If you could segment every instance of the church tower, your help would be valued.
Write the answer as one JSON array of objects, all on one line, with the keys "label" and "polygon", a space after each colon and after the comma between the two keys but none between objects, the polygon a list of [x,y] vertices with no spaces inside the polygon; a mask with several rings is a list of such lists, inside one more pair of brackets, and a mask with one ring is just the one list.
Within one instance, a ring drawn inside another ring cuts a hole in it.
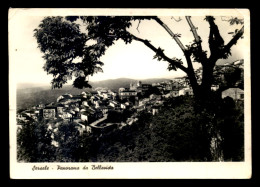
[{"label": "church tower", "polygon": [[142,82],[140,81],[137,82],[137,87],[141,87],[142,86]]}]

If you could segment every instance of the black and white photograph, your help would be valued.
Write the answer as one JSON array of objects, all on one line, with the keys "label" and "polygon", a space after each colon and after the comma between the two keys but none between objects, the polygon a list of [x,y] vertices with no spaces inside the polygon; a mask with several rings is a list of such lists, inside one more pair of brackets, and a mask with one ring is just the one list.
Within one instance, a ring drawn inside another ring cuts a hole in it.
[{"label": "black and white photograph", "polygon": [[12,178],[223,178],[251,178],[251,144],[250,41],[250,15],[248,9],[72,9],[14,9],[10,8],[8,22],[9,57],[10,169]]}]

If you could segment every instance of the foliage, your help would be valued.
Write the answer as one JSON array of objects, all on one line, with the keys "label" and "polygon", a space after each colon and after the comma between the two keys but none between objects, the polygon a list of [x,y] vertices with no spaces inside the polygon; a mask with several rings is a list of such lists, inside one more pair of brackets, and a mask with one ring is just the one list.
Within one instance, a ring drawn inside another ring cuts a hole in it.
[{"label": "foliage", "polygon": [[123,121],[122,115],[121,112],[115,111],[111,110],[113,111],[109,111],[107,119],[107,122],[116,123],[121,123],[119,122]]},{"label": "foliage", "polygon": [[[241,68],[234,66],[228,66],[220,70],[216,70],[214,73],[214,82],[212,82],[216,85],[219,85],[220,89],[221,90],[228,89],[226,88],[238,87],[242,89],[244,89],[244,72],[243,68]],[[221,69],[222,67],[218,68]]]},{"label": "foliage", "polygon": [[54,140],[57,141],[59,146],[57,147],[56,152],[56,160],[63,162],[65,162],[78,161],[79,159],[78,150],[80,145],[79,132],[76,127],[77,125],[78,124],[67,122],[59,125],[58,128],[57,132],[55,133]]},{"label": "foliage", "polygon": [[244,20],[242,19],[240,19],[236,17],[231,17],[231,18],[227,20],[230,24],[231,25],[238,24],[236,25],[241,24],[243,25],[244,24]]},{"label": "foliage", "polygon": [[[115,41],[122,39],[127,45],[134,40],[141,42],[155,52],[154,59],[167,61],[169,63],[168,70],[176,70],[179,68],[187,74],[196,97],[200,97],[200,95],[207,96],[213,82],[212,75],[213,69],[218,59],[227,59],[231,54],[231,47],[236,44],[239,39],[243,37],[244,27],[236,31],[233,37],[226,45],[216,24],[214,16],[206,16],[205,20],[209,23],[210,29],[209,37],[208,41],[211,55],[207,56],[207,51],[203,50],[201,44],[202,40],[198,34],[191,20],[191,16],[185,16],[195,39],[191,45],[184,46],[180,40],[181,34],[172,32],[170,28],[157,16],[69,16],[65,17],[46,17],[35,31],[34,37],[36,37],[39,47],[44,54],[43,58],[46,62],[44,69],[48,73],[53,75],[52,88],[60,88],[75,75],[73,86],[78,88],[91,87],[88,82],[88,76],[98,72],[102,72],[102,68],[103,62],[100,61],[100,57],[105,54],[106,49],[113,45]],[[151,20],[155,21],[171,35],[183,52],[188,66],[184,67],[182,59],[175,58],[170,58],[166,56],[162,48],[153,46],[150,41],[138,37],[132,34],[128,30],[137,19],[139,23],[143,20]],[[193,62],[201,63],[204,70],[201,87],[197,82],[196,78],[194,75]],[[243,24],[243,20],[233,16],[229,21],[230,25],[237,24]],[[82,33],[76,21],[80,19],[85,28],[86,32]],[[209,98],[203,96],[204,100]]]},{"label": "foliage", "polygon": [[[82,160],[82,159],[86,160],[91,157],[90,148],[93,141],[91,137],[88,133],[84,133],[81,137],[75,123],[69,123],[67,122],[58,124],[53,121],[43,121],[45,120],[37,122],[29,122],[22,125],[22,128],[17,131],[17,160],[20,162],[77,162]],[[53,141],[57,142],[58,146],[53,146]],[[56,125],[58,125],[57,130],[58,131],[54,131]],[[47,127],[52,126],[52,129]]]},{"label": "foliage", "polygon": [[222,109],[219,114],[217,123],[217,127],[220,129],[221,137],[223,137],[222,141],[221,142],[221,149],[223,150],[224,160],[229,161],[240,161],[244,160],[244,108],[243,103],[237,102],[239,103],[235,103],[231,98],[225,98],[222,104]]},{"label": "foliage", "polygon": [[51,131],[48,130],[46,124],[43,122],[29,122],[22,125],[22,129],[19,129],[17,133],[17,160],[20,162],[42,162],[47,161],[45,162],[53,161],[53,158],[54,148],[51,144]]},{"label": "foliage", "polygon": [[[214,160],[215,156],[212,152],[212,138],[219,132],[222,138],[220,143],[221,149],[223,149],[224,160],[228,160],[239,161],[243,160],[243,132],[243,109],[238,106],[232,105],[232,107],[224,101],[216,101],[207,105],[212,107],[207,111],[200,107],[194,108],[195,100],[185,97],[178,98],[172,98],[168,100],[165,107],[161,108],[160,115],[152,116],[146,112],[142,112],[138,121],[130,126],[126,126],[121,129],[115,130],[109,133],[103,134],[97,142],[98,149],[96,151],[97,161],[130,161],[134,162],[139,161],[200,161],[210,161]],[[220,107],[215,107],[216,103],[221,103]],[[223,117],[227,112],[229,116]]]},{"label": "foliage", "polygon": [[225,82],[228,88],[229,87],[233,87],[235,86],[237,82],[241,80],[241,76],[242,70],[239,68],[229,68],[225,71],[224,76]]},{"label": "foliage", "polygon": [[[103,64],[97,60],[96,56],[91,53],[91,49],[97,46],[91,46],[85,49],[85,44],[87,40],[86,34],[80,32],[79,25],[65,20],[61,17],[45,17],[42,21],[38,28],[33,31],[35,31],[34,35],[36,38],[39,45],[38,46],[44,54],[43,58],[46,62],[43,68],[49,74],[53,74],[52,87],[55,88],[61,88],[69,79],[71,81],[73,74],[76,78],[74,82],[74,86],[78,88],[89,87],[88,83],[85,80],[86,76],[92,74]],[[75,63],[74,59],[81,58],[83,62],[90,61],[87,63]]]},{"label": "foliage", "polygon": [[122,112],[120,112],[113,110],[109,111],[108,114],[107,120],[104,122],[111,123],[118,123],[125,122],[129,116],[130,117],[133,113],[133,111],[128,109],[123,110]]},{"label": "foliage", "polygon": [[[156,147],[163,149],[161,153],[165,152],[168,153],[168,159],[173,159],[176,161],[202,161],[211,160],[209,143],[210,141],[209,129],[210,127],[210,121],[207,115],[203,115],[195,112],[192,103],[194,101],[184,98],[178,98],[179,102],[180,103],[176,102],[175,106],[171,108],[165,107],[161,109],[163,115],[159,115],[155,117],[153,124],[153,130],[156,137],[157,135],[157,139],[155,143]],[[182,99],[187,100],[184,103]],[[170,100],[168,102],[172,103]]]}]

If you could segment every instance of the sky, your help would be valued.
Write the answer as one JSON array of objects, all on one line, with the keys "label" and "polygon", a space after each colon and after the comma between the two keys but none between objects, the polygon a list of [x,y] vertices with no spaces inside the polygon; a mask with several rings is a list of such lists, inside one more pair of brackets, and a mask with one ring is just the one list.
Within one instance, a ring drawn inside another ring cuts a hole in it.
[{"label": "sky", "polygon": [[[134,41],[130,44],[126,45],[121,39],[112,46],[108,48],[104,56],[102,56],[100,60],[105,64],[103,67],[103,73],[98,73],[88,79],[91,81],[96,81],[108,79],[123,78],[143,79],[150,78],[172,78],[185,75],[181,70],[175,71],[167,71],[168,63],[164,61],[158,61],[153,59],[154,53],[153,51],[140,42]],[[43,55],[37,47],[36,39],[33,36],[33,30],[37,28],[44,16],[35,16],[24,14],[19,15],[13,15],[9,21],[9,58],[12,63],[10,70],[11,69],[17,83],[45,83],[49,84],[51,82],[52,76],[43,71],[44,61],[42,57]],[[137,29],[138,22],[137,20],[129,30],[132,33],[141,38],[150,40],[153,45],[164,49],[165,54],[171,58],[175,57],[184,59],[184,55],[176,43],[164,29],[154,21],[142,21]],[[174,33],[181,33],[181,38],[180,39],[184,45],[188,45],[193,39],[192,33],[184,17],[180,17],[182,20],[178,22],[179,16],[159,16],[163,22],[167,24]],[[207,22],[203,20],[205,17],[197,16],[192,16],[192,21],[203,41],[202,46],[204,50],[209,50],[207,41],[209,32],[209,26]],[[219,27],[220,32],[226,43],[233,37],[227,33],[233,31],[237,28],[240,29],[242,25],[234,26],[230,26],[228,22],[221,21],[221,17],[216,17],[216,23]],[[241,39],[232,49],[232,56],[225,61],[234,61],[243,58],[243,54],[242,47],[245,43]],[[195,63],[195,68],[199,67],[199,63]]]}]

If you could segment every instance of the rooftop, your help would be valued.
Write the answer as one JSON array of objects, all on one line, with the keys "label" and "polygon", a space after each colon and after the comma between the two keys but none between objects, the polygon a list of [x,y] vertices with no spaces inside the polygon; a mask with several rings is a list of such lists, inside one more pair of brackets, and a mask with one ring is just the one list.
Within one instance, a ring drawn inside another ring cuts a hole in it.
[{"label": "rooftop", "polygon": [[125,91],[120,91],[123,92],[137,92],[134,90],[123,90]]}]

